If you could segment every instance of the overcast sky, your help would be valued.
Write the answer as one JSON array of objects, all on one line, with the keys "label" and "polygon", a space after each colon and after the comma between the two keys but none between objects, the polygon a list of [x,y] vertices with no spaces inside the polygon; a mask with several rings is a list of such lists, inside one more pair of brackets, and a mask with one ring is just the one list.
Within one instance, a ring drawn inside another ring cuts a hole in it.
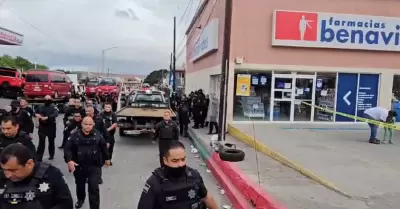
[{"label": "overcast sky", "polygon": [[[24,35],[24,41],[23,46],[0,46],[0,54],[19,55],[42,64],[46,64],[52,68],[63,68],[75,70],[85,70],[94,71],[101,70],[101,50],[116,46],[117,48],[106,51],[105,55],[105,69],[110,68],[111,72],[137,74],[145,75],[154,70],[162,68],[167,68],[172,50],[173,30],[173,16],[177,16],[178,27],[177,36],[177,46],[184,37],[184,32],[189,24],[201,0],[193,0],[181,22],[181,18],[190,0],[0,0],[0,26]],[[179,65],[183,63],[185,52],[178,60]],[[177,49],[177,55],[184,45]]]}]

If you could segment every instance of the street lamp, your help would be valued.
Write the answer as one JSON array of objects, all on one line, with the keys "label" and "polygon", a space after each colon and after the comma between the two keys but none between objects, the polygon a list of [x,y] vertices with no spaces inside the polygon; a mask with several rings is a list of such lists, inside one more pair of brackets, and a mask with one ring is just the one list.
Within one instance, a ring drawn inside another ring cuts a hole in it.
[{"label": "street lamp", "polygon": [[104,64],[105,56],[105,52],[112,49],[119,48],[116,46],[108,48],[102,50],[102,73],[104,73]]}]

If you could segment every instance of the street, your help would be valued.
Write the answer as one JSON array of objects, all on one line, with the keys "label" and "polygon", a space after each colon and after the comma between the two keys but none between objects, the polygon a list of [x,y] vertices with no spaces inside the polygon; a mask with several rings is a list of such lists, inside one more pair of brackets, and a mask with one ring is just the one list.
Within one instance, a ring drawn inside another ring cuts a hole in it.
[{"label": "street", "polygon": [[[158,153],[157,145],[152,144],[150,139],[143,138],[119,137],[117,132],[115,136],[116,141],[113,159],[113,166],[109,168],[103,168],[103,177],[104,183],[100,185],[101,191],[101,209],[131,209],[136,208],[140,196],[145,182],[153,170],[159,166]],[[201,174],[208,190],[214,197],[220,206],[225,204],[230,205],[224,195],[221,195],[216,182],[212,175],[206,171],[206,167],[204,167],[198,155],[191,153],[190,145],[187,140],[182,138],[181,141],[185,144],[187,152],[187,159],[188,165],[198,170]],[[74,204],[76,200],[74,178],[72,174],[68,172],[66,164],[63,159],[63,151],[56,148],[56,157],[51,163],[61,169],[65,176],[74,199]],[[57,125],[57,131],[56,146],[60,146],[62,139],[62,129],[63,131],[62,115],[59,115]],[[0,106],[2,109],[5,105],[9,105],[11,100],[0,99]],[[37,133],[34,133],[34,142],[37,146],[38,140]],[[83,209],[89,209],[88,200],[87,197]],[[44,160],[48,160],[48,152],[46,147]]]}]

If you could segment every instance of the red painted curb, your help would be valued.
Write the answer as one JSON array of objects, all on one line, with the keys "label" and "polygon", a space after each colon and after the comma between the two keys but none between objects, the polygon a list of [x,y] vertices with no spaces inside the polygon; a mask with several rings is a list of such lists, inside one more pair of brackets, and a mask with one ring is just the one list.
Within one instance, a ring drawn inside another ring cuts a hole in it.
[{"label": "red painted curb", "polygon": [[[212,157],[206,161],[206,163],[208,167],[211,171],[213,175],[219,183],[224,190],[226,195],[231,202],[234,209],[251,209],[251,207],[249,203],[238,188],[234,186],[233,182],[231,182],[230,178],[224,173],[223,169],[219,167],[218,163],[214,161],[216,160]],[[215,155],[216,153],[212,154]]]},{"label": "red painted curb", "polygon": [[272,196],[268,194],[266,190],[261,187],[253,182],[248,176],[241,171],[242,170],[232,163],[224,161],[222,161],[217,153],[214,153],[212,156],[213,161],[218,164],[218,167],[221,168],[221,172],[225,174],[230,174],[226,176],[230,179],[230,181],[236,189],[240,191],[242,195],[249,201],[253,202],[257,209],[288,209],[277,202]]}]

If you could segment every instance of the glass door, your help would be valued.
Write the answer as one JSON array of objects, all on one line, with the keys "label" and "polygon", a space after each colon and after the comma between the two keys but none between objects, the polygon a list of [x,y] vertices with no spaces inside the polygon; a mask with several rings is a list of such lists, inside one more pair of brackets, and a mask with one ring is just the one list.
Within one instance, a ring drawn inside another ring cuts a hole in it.
[{"label": "glass door", "polygon": [[293,113],[292,109],[294,97],[293,96],[293,89],[294,79],[293,74],[273,74],[272,78],[271,99],[270,109],[269,114],[270,112],[270,118],[272,118],[272,121],[293,121],[291,120]]},{"label": "glass door", "polygon": [[315,104],[315,94],[314,96],[315,88],[315,79],[316,81],[315,75],[296,75],[295,82],[295,88],[293,106],[293,111],[292,109],[293,115],[293,120],[291,121],[313,121],[314,109],[316,109],[311,107]]}]

